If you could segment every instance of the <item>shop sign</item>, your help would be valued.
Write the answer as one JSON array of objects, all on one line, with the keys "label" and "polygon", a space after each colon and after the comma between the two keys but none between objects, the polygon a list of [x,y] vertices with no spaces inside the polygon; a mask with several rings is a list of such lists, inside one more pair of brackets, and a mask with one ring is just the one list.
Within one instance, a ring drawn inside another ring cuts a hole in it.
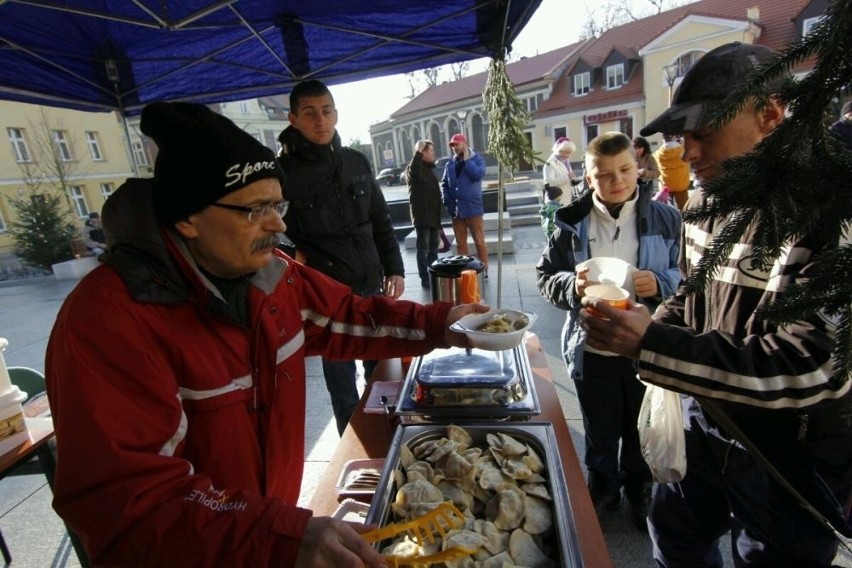
[{"label": "shop sign", "polygon": [[584,116],[584,124],[586,125],[595,124],[603,122],[613,121],[628,117],[628,110],[613,110]]}]

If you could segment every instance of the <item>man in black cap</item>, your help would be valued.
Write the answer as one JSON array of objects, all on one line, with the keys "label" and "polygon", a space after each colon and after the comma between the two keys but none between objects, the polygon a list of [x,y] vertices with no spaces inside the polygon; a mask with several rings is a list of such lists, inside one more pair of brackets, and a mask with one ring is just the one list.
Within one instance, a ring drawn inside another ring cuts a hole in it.
[{"label": "man in black cap", "polygon": [[[404,266],[386,203],[366,158],[357,151],[342,146],[336,127],[338,114],[333,98],[326,85],[316,79],[298,83],[290,94],[289,126],[278,136],[281,147],[278,160],[288,178],[284,196],[292,205],[286,217],[288,238],[295,244],[300,260],[351,288],[353,292],[362,296],[381,295],[398,299],[404,292]],[[358,402],[355,361],[323,358],[322,366],[339,432],[341,436]],[[366,359],[364,363],[365,379],[369,377],[377,362]]]},{"label": "man in black cap", "polygon": [[[824,243],[811,234],[790,245],[770,268],[753,265],[749,259],[753,245],[753,227],[747,231],[705,290],[689,296],[681,289],[651,316],[646,309],[631,302],[629,310],[616,310],[593,298],[583,300],[608,319],[595,317],[584,309],[582,324],[588,333],[587,344],[637,359],[643,381],[688,395],[684,401],[687,471],[681,482],[657,485],[648,518],[655,558],[660,566],[722,567],[718,539],[730,529],[736,566],[829,566],[837,550],[837,541],[764,467],[753,452],[745,450],[730,424],[736,425],[798,492],[840,531],[848,531],[852,438],[847,413],[850,383],[833,377],[832,353],[837,322],[824,312],[780,326],[754,315],[760,307],[783,298],[786,285],[806,276],[819,252],[838,243]],[[770,97],[764,106],[750,101],[723,126],[712,123],[730,93],[752,79],[756,67],[772,59],[771,51],[761,46],[733,43],[711,50],[689,70],[673,97],[672,106],[640,132],[645,136],[657,133],[684,135],[684,156],[703,185],[719,177],[724,160],[747,154],[783,120],[785,109],[773,95],[777,86],[770,84],[765,94]],[[685,223],[681,263],[688,276],[727,220],[715,219],[698,223]],[[709,412],[718,407],[732,422],[720,424]],[[706,203],[708,197],[700,191],[686,204]]]},{"label": "man in black cap", "polygon": [[468,342],[446,327],[464,313],[484,309],[480,306],[422,305],[380,297],[363,298],[319,272],[301,265],[277,250],[288,204],[282,197],[284,178],[273,153],[225,118],[196,103],[154,103],[142,110],[141,129],[159,145],[153,180],[130,180],[108,199],[103,210],[108,249],[101,266],[89,273],[66,299],[52,331],[46,357],[47,385],[58,445],[54,508],[81,538],[94,566],[385,566],[382,558],[350,525],[297,507],[304,460],[306,396],[305,357],[395,357]]}]

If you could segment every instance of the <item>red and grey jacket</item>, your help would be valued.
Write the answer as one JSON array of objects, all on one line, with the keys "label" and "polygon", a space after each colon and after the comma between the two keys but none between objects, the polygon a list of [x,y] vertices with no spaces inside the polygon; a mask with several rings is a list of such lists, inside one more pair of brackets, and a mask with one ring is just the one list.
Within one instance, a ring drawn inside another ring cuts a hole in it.
[{"label": "red and grey jacket", "polygon": [[94,564],[114,566],[292,566],[311,511],[296,507],[303,471],[306,391],[305,356],[318,355],[342,359],[381,358],[424,353],[442,345],[449,304],[422,305],[377,297],[363,298],[351,295],[347,287],[279,253],[270,264],[252,277],[248,296],[249,328],[223,317],[222,297],[198,270],[179,238],[165,230],[161,238],[120,237],[111,247],[104,264],[88,274],[70,294],[59,313],[49,341],[46,364],[49,398],[57,435],[58,452],[54,506],[62,518],[79,533]]}]

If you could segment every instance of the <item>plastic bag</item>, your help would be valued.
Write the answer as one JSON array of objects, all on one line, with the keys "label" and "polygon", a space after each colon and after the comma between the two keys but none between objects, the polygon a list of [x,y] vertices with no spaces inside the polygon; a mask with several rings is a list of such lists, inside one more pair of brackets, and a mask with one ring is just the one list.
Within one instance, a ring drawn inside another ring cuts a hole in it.
[{"label": "plastic bag", "polygon": [[685,438],[682,407],[680,394],[651,384],[647,384],[637,423],[641,450],[655,480],[662,483],[681,481],[686,473],[686,459]]}]

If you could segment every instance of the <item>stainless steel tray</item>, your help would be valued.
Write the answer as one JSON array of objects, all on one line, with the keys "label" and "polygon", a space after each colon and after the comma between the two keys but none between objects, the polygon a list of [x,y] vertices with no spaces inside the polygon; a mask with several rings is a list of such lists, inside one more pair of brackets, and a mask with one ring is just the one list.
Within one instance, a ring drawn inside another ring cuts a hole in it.
[{"label": "stainless steel tray", "polygon": [[413,361],[402,385],[395,412],[406,422],[437,422],[457,420],[486,420],[490,421],[512,418],[528,418],[540,414],[541,410],[533,379],[525,344],[523,343],[515,348],[498,352],[473,349],[469,355],[464,349],[456,348],[435,351]]},{"label": "stainless steel tray", "polygon": [[[473,446],[487,447],[486,435],[504,432],[521,442],[529,444],[541,457],[546,467],[544,474],[552,500],[554,520],[553,537],[559,542],[555,548],[559,555],[556,559],[563,567],[578,568],[584,566],[576,531],[574,517],[570,502],[555,435],[551,424],[534,422],[487,424],[476,422],[456,422],[455,425],[463,428],[473,437]],[[427,425],[400,425],[396,429],[374,497],[365,523],[383,526],[392,521],[391,505],[396,496],[397,489],[393,473],[400,468],[400,452],[403,445],[411,447],[430,440],[438,440],[447,435],[445,424],[431,424]]]}]

